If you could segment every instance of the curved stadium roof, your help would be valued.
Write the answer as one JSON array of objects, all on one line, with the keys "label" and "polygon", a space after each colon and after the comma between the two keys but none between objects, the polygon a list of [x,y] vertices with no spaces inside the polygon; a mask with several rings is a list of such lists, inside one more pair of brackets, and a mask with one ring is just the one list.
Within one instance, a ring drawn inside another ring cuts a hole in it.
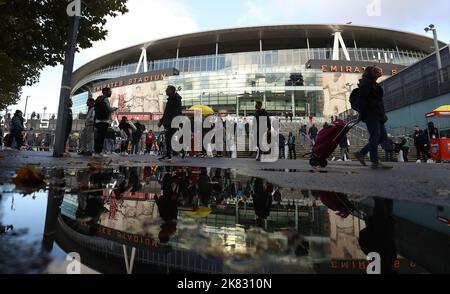
[{"label": "curved stadium roof", "polygon": [[138,62],[142,47],[147,48],[148,60],[154,60],[176,58],[177,47],[180,49],[179,57],[184,57],[215,54],[216,42],[219,42],[219,54],[242,52],[259,51],[259,40],[263,39],[263,50],[273,50],[307,48],[306,38],[309,38],[311,48],[333,48],[333,30],[341,30],[344,39],[348,47],[353,47],[353,39],[359,48],[366,48],[395,49],[397,45],[399,49],[423,52],[428,54],[433,52],[433,39],[418,34],[382,28],[351,25],[321,24],[301,24],[295,25],[260,26],[207,31],[171,37],[143,43],[104,55],[80,67],[74,72],[73,83],[75,84],[84,77],[101,69],[116,65]]}]

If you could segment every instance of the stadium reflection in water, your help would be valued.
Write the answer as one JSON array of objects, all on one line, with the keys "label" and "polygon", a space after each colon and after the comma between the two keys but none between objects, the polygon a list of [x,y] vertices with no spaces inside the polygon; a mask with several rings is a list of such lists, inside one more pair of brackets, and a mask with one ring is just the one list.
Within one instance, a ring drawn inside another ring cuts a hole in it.
[{"label": "stadium reflection in water", "polygon": [[[76,252],[81,257],[82,269],[103,273],[344,273],[367,273],[366,253],[375,252],[380,253],[382,273],[450,273],[450,259],[448,252],[450,241],[450,208],[366,197],[353,197],[332,192],[288,189],[274,185],[264,179],[247,177],[234,170],[210,168],[150,166],[96,169],[78,171],[50,170],[51,179],[61,179],[48,184],[48,192],[35,193],[33,197],[22,198],[13,187],[2,186],[3,198],[0,202],[0,222],[5,225],[1,238],[14,245],[14,230],[26,228],[19,238],[36,250],[43,269],[21,267],[18,255],[10,255],[9,262],[0,266],[0,272],[67,272],[66,254]],[[10,268],[14,263],[16,270]]]}]

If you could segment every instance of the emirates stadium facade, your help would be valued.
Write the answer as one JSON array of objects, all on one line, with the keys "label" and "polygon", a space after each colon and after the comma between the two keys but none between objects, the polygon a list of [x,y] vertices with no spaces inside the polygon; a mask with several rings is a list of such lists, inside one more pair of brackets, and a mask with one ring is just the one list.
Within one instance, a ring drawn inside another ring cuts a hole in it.
[{"label": "emirates stadium facade", "polygon": [[84,65],[74,72],[72,97],[74,104],[74,113],[85,112],[85,101],[91,94],[95,99],[106,85],[113,89],[111,101],[123,113],[136,113],[154,115],[163,112],[165,99],[164,92],[166,85],[175,85],[183,98],[183,106],[187,108],[193,105],[208,105],[217,111],[224,110],[232,114],[246,115],[254,110],[254,102],[260,100],[271,114],[291,113],[295,116],[329,117],[343,112],[349,109],[348,97],[357,84],[365,67],[376,64],[383,68],[385,79],[433,52],[433,39],[421,35],[388,29],[350,25],[290,25],[238,28],[194,33],[148,42],[107,54]]}]

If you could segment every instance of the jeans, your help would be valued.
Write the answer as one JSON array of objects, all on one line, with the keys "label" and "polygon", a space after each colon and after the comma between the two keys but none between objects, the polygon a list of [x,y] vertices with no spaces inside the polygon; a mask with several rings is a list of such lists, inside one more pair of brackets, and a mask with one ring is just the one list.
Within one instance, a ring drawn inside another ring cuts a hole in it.
[{"label": "jeans", "polygon": [[80,151],[91,152],[95,151],[94,150],[94,127],[93,125],[91,126],[86,126],[83,130],[81,134],[80,145]]},{"label": "jeans", "polygon": [[140,150],[140,140],[134,140],[132,143],[132,154],[139,154]]},{"label": "jeans", "polygon": [[96,125],[95,123],[96,133],[94,145],[95,152],[96,154],[100,154],[103,150],[105,138],[107,133],[107,131],[110,125],[109,123],[97,123]]},{"label": "jeans", "polygon": [[110,138],[106,138],[104,144],[104,152],[107,153],[111,153],[115,152],[115,139]]},{"label": "jeans", "polygon": [[127,152],[125,153],[128,153],[129,141],[130,140],[125,140],[124,142],[122,139],[121,146],[121,152],[123,153]]},{"label": "jeans", "polygon": [[369,142],[359,153],[364,156],[370,152],[370,159],[373,164],[379,162],[378,151],[378,146],[387,139],[387,132],[384,123],[376,120],[366,121],[367,128],[370,136]]},{"label": "jeans", "polygon": [[279,149],[279,157],[280,159],[284,159],[285,157],[285,149],[284,145],[282,146],[280,146]]},{"label": "jeans", "polygon": [[290,158],[292,161],[293,157],[296,161],[297,158],[295,145],[289,145],[289,160]]},{"label": "jeans", "polygon": [[386,161],[391,162],[393,162],[394,161],[393,150],[385,150],[385,155]]},{"label": "jeans", "polygon": [[415,145],[417,154],[417,160],[425,159],[423,160],[427,161],[428,159],[428,151],[426,147],[422,145]]},{"label": "jeans", "polygon": [[23,132],[19,131],[12,130],[9,135],[8,138],[7,142],[5,142],[5,146],[8,147],[13,147],[13,143],[15,140],[16,145],[14,147],[15,149],[20,150],[23,144],[23,138],[22,133]]},{"label": "jeans", "polygon": [[306,144],[307,140],[307,134],[305,133],[301,133],[300,137],[301,141],[301,145],[304,146]]},{"label": "jeans", "polygon": [[166,156],[168,157],[172,157],[172,152],[173,154],[172,148],[172,144],[171,142],[172,138],[176,132],[177,130],[178,129],[173,129],[171,128],[166,130],[165,138],[166,144],[165,143],[166,149]]},{"label": "jeans", "polygon": [[146,154],[150,154],[152,149],[152,144],[148,144],[147,142],[146,147]]}]

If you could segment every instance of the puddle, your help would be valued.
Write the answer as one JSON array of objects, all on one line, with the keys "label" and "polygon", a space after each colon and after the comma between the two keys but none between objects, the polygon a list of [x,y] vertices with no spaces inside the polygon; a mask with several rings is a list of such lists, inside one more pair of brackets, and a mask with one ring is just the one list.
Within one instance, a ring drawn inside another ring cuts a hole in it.
[{"label": "puddle", "polygon": [[261,171],[273,172],[290,173],[316,173],[329,174],[327,173],[336,174],[348,174],[346,175],[358,174],[357,172],[353,171],[334,171],[319,169],[302,170],[298,169],[261,169]]},{"label": "puddle", "polygon": [[[274,185],[266,180],[242,175],[237,171],[229,169],[155,166],[144,167],[92,168],[84,170],[47,170],[47,175],[52,179],[45,189],[23,196],[10,183],[0,187],[0,273],[65,273],[73,268],[66,258],[68,253],[77,252],[81,259],[81,272],[118,273],[238,273],[324,273],[329,274],[354,273],[361,274],[366,272],[366,255],[371,252],[380,253],[383,273],[450,273],[450,257],[447,252],[450,247],[450,208],[377,198],[357,197],[331,192],[288,189]],[[288,172],[303,172],[295,169]],[[266,170],[284,172],[286,170]]]}]

